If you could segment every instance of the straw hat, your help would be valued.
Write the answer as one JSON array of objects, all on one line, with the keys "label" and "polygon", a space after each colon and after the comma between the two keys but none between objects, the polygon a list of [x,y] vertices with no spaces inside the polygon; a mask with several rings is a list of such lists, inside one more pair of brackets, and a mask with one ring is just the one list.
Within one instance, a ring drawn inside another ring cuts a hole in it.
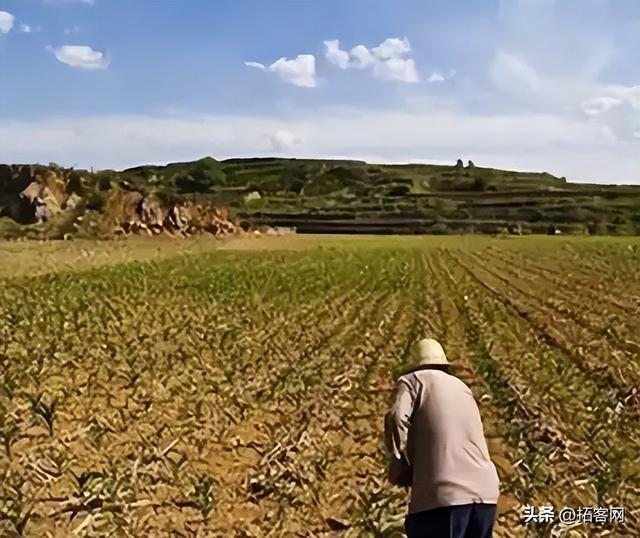
[{"label": "straw hat", "polygon": [[433,339],[425,338],[420,340],[415,344],[414,351],[415,357],[420,365],[449,365],[449,364],[444,351],[440,343]]}]

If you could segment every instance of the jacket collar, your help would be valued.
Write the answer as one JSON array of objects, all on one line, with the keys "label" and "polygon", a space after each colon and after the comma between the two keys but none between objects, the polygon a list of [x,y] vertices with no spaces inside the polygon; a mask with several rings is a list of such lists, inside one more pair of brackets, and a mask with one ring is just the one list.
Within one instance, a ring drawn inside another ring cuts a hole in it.
[{"label": "jacket collar", "polygon": [[451,374],[451,364],[430,364],[428,365],[421,365],[415,366],[403,372],[402,375],[405,375],[419,371],[428,370],[437,370],[442,371],[446,373]]}]

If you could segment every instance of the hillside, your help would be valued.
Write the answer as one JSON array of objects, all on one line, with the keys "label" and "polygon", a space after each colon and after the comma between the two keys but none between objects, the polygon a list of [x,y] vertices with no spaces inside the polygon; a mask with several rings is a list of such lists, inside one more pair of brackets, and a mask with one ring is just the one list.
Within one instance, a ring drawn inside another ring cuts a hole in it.
[{"label": "hillside", "polygon": [[[609,186],[573,183],[546,173],[528,173],[484,168],[460,161],[453,165],[376,165],[353,161],[265,158],[217,160],[207,157],[198,161],[136,167],[122,171],[65,171],[74,188],[93,209],[101,210],[108,195],[116,188],[145,192],[164,200],[177,200],[228,208],[232,217],[253,226],[265,225],[296,227],[298,232],[331,233],[501,233],[541,233],[640,234],[640,186]],[[3,210],[2,193],[7,191],[0,178],[0,218]]]},{"label": "hillside", "polygon": [[357,161],[304,160],[274,158],[217,160],[206,158],[195,162],[133,168],[118,174],[135,184],[162,187],[196,199],[206,199],[232,208],[235,215],[252,223],[296,227],[299,232],[384,233],[441,233],[464,232],[496,233],[504,230],[545,233],[554,228],[567,233],[640,234],[640,187],[575,184],[546,173],[527,173],[485,168],[460,162],[452,166],[434,165],[373,165]]}]

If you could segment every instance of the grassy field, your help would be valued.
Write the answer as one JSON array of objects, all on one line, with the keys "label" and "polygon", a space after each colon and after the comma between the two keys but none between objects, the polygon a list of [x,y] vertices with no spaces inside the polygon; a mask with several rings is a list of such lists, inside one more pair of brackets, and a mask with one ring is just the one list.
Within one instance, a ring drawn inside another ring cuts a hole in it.
[{"label": "grassy field", "polygon": [[[640,238],[337,237],[296,236],[226,241],[145,241],[105,243],[0,243],[0,536],[124,536],[243,537],[290,536],[400,536],[406,493],[385,483],[382,425],[397,375],[407,366],[409,344],[424,334],[441,339],[458,375],[472,387],[480,406],[491,451],[502,481],[498,536],[637,536],[640,532]],[[616,527],[562,528],[519,526],[522,504],[565,506],[625,506],[627,523]]]}]

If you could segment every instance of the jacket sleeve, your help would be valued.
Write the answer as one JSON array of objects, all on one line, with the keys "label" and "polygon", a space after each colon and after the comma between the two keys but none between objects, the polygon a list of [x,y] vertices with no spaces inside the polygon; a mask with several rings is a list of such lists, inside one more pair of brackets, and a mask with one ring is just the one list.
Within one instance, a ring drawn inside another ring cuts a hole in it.
[{"label": "jacket sleeve", "polygon": [[385,445],[389,455],[388,470],[388,478],[391,484],[408,487],[412,482],[412,467],[407,450],[408,436],[416,395],[409,383],[402,378],[398,384],[393,404],[390,411],[385,417]]}]

